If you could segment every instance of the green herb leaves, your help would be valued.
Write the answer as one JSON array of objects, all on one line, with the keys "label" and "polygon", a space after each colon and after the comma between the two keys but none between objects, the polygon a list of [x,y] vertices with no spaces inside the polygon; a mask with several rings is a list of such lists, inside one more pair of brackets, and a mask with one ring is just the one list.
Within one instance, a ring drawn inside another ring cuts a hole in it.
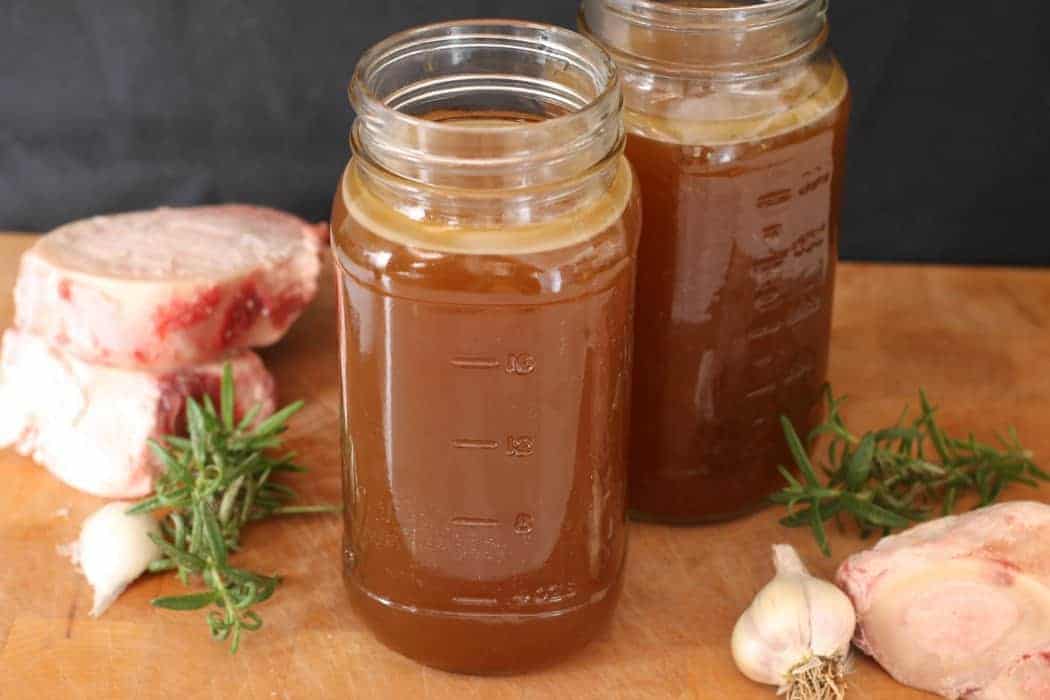
[{"label": "green herb leaves", "polygon": [[224,368],[218,412],[207,395],[201,404],[191,398],[187,400],[188,438],[170,436],[150,446],[166,470],[158,480],[155,495],[134,505],[129,513],[167,512],[162,524],[163,537],[154,537],[164,556],[150,565],[151,572],[176,570],[181,581],[188,583],[191,577],[200,579],[208,590],[187,595],[156,598],[153,605],[170,610],[197,610],[214,605],[217,609],[208,613],[207,619],[213,639],[230,640],[231,652],[237,652],[243,632],[259,630],[263,621],[252,608],[272,596],[280,579],[232,567],[229,556],[239,549],[241,529],[250,522],[278,515],[337,512],[338,506],[287,506],[296,493],[287,487],[270,480],[278,473],[305,471],[294,463],[295,454],[289,453],[277,458],[267,457],[267,451],[281,449],[287,421],[303,407],[302,401],[288,406],[251,428],[259,414],[259,406],[251,410],[239,423],[235,423],[235,399],[232,369],[228,363]]},{"label": "green herb leaves", "polygon": [[789,527],[810,527],[825,556],[831,556],[825,528],[826,521],[848,515],[855,521],[864,537],[878,530],[886,534],[927,518],[934,509],[943,516],[953,512],[958,498],[967,493],[977,493],[980,507],[994,502],[1006,486],[1016,482],[1035,487],[1050,476],[1035,465],[1011,428],[1007,437],[997,436],[1000,448],[977,442],[971,433],[965,440],[947,435],[935,420],[935,409],[920,389],[920,414],[907,424],[907,409],[894,426],[856,436],[848,431],[840,411],[843,399],[835,399],[829,386],[826,390],[828,417],[808,438],[828,435],[827,461],[821,468],[828,481],[822,483],[799,436],[787,418],[781,418],[784,435],[801,477],[801,481],[784,467],[778,467],[789,484],[770,499],[787,506],[790,512],[780,523]]}]

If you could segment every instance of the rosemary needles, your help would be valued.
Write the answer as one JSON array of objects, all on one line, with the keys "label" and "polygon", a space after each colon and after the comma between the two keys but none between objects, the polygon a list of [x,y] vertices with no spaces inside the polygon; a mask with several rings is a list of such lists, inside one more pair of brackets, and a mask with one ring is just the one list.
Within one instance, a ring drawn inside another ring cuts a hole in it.
[{"label": "rosemary needles", "polygon": [[287,506],[296,495],[291,489],[270,479],[274,474],[306,471],[294,463],[295,455],[290,452],[276,458],[267,455],[281,448],[288,420],[302,408],[302,401],[289,405],[254,426],[259,415],[259,406],[252,409],[239,422],[235,422],[235,400],[232,367],[225,365],[218,412],[207,395],[200,404],[190,397],[186,410],[189,438],[166,436],[164,444],[152,443],[151,447],[166,469],[157,481],[155,495],[136,503],[128,513],[162,512],[161,536],[151,535],[164,555],[150,564],[150,572],[176,570],[181,581],[185,584],[198,577],[205,587],[202,592],[153,599],[153,606],[174,610],[194,610],[215,606],[206,617],[212,636],[220,641],[229,639],[231,652],[236,653],[243,633],[259,629],[263,621],[253,607],[271,597],[280,581],[279,577],[260,574],[231,566],[229,555],[239,549],[241,530],[247,523],[279,515],[337,512],[334,506]]},{"label": "rosemary needles", "polygon": [[1032,487],[1050,479],[1050,475],[1036,466],[1011,427],[1006,436],[997,435],[998,447],[978,442],[971,433],[964,438],[949,436],[936,421],[936,411],[920,389],[919,416],[907,421],[907,408],[895,425],[860,435],[851,434],[839,412],[844,399],[837,399],[826,387],[827,417],[808,437],[829,436],[826,462],[820,466],[827,480],[823,484],[800,438],[787,418],[780,418],[786,439],[801,476],[801,481],[782,465],[779,469],[789,485],[772,496],[772,501],[788,506],[789,514],[779,522],[788,527],[810,527],[825,556],[831,556],[824,522],[849,515],[865,537],[878,530],[886,534],[927,518],[932,511],[944,516],[953,512],[959,496],[976,493],[981,507],[994,502],[1006,486],[1018,482]]}]

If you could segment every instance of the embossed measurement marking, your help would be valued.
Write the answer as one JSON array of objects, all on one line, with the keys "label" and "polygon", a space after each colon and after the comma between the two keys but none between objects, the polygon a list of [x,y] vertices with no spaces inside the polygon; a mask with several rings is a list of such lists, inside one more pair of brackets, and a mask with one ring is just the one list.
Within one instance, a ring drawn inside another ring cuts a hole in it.
[{"label": "embossed measurement marking", "polygon": [[460,596],[451,598],[453,602],[458,604],[470,606],[491,607],[497,605],[499,601],[493,598],[489,598],[467,597]]},{"label": "embossed measurement marking", "polygon": [[535,450],[535,439],[531,436],[524,435],[520,436],[508,435],[506,439],[506,456],[522,457],[534,455]]},{"label": "embossed measurement marking", "polygon": [[537,364],[535,357],[530,353],[509,353],[504,362],[492,357],[484,356],[457,356],[448,360],[451,366],[462,369],[473,369],[488,370],[503,367],[507,374],[522,375],[529,375],[535,371]]},{"label": "embossed measurement marking", "polygon": [[453,525],[464,527],[497,527],[501,524],[499,520],[491,518],[464,516],[458,516],[451,519]]},{"label": "embossed measurement marking", "polygon": [[756,206],[761,209],[775,206],[783,204],[791,200],[793,196],[792,188],[776,190],[764,194],[758,197],[756,202]]},{"label": "embossed measurement marking", "polygon": [[454,448],[461,449],[473,449],[492,450],[499,449],[500,445],[498,441],[474,439],[453,439],[451,444]]},{"label": "embossed measurement marking", "polygon": [[497,359],[486,357],[481,357],[459,356],[451,359],[450,364],[455,367],[465,369],[492,369],[499,368],[502,363]]},{"label": "embossed measurement marking", "polygon": [[533,531],[535,524],[535,519],[530,513],[519,513],[516,518],[514,524],[514,532],[520,535],[525,535],[530,533]]},{"label": "embossed measurement marking", "polygon": [[505,371],[509,374],[528,375],[535,371],[537,363],[534,356],[529,353],[512,353],[507,356]]}]

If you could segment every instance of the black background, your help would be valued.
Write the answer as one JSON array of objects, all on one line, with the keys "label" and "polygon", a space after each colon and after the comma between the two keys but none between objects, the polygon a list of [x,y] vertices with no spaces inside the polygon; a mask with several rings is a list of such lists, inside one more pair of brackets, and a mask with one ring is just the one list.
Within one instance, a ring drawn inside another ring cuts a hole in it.
[{"label": "black background", "polygon": [[[90,214],[167,204],[237,201],[268,203],[316,219],[326,218],[332,190],[348,155],[347,136],[351,116],[344,90],[358,54],[369,44],[394,31],[427,21],[482,16],[522,17],[573,26],[576,9],[573,0],[167,0],[0,0],[0,228],[41,230]],[[850,76],[855,94],[842,251],[849,258],[1050,265],[1050,227],[1045,213],[1050,194],[1050,5],[1042,0],[975,2],[935,0],[831,0],[832,41]]]}]

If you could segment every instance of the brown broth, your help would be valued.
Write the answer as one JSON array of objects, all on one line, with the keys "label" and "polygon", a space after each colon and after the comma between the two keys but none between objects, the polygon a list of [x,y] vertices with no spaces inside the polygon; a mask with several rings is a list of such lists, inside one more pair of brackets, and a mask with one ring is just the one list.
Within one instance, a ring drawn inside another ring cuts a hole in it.
[{"label": "brown broth", "polygon": [[632,173],[624,160],[610,193],[583,212],[542,225],[483,231],[416,222],[398,214],[363,188],[351,164],[336,200],[332,223],[339,267],[345,397],[344,454],[346,509],[345,578],[352,604],[360,617],[385,644],[428,665],[459,672],[509,673],[549,663],[585,645],[608,619],[617,600],[625,551],[625,490],[634,262],[640,218]]},{"label": "brown broth", "polygon": [[643,230],[639,256],[631,457],[629,463],[629,506],[637,516],[675,522],[694,522],[732,517],[756,507],[783,483],[776,466],[792,464],[778,417],[785,414],[804,437],[814,425],[826,376],[849,92],[837,66],[826,87],[811,99],[766,119],[690,122],[681,118],[659,121],[629,120],[628,156],[636,170],[643,194]]}]

